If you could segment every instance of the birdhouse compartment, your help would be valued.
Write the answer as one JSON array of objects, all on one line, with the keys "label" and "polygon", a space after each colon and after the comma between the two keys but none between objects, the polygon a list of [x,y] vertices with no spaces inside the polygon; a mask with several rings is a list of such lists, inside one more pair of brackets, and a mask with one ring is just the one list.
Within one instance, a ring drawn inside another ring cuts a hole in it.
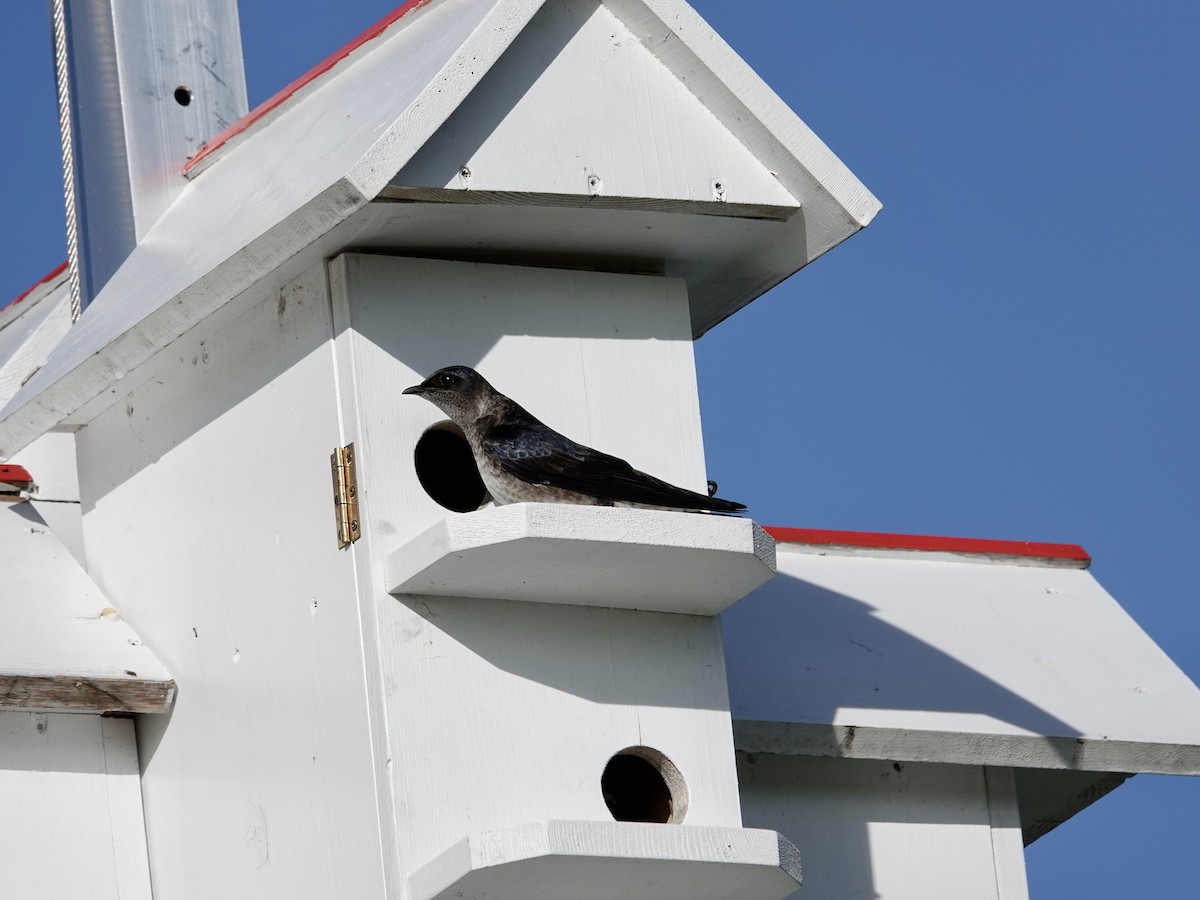
[{"label": "birdhouse compartment", "polygon": [[385,555],[478,496],[466,457],[445,425],[445,413],[420,398],[399,393],[447,364],[468,365],[552,428],[577,441],[628,460],[634,467],[689,489],[705,492],[706,482],[687,290],[684,281],[664,277],[345,253],[330,264],[330,286],[336,323],[339,375],[343,384],[347,437],[359,448],[359,476],[369,524]]},{"label": "birdhouse compartment", "polygon": [[[647,510],[524,504],[472,511],[486,498],[461,434],[433,404],[400,391],[447,364],[467,364],[555,430],[683,487],[704,491],[705,480],[686,283],[666,277],[344,253],[328,267],[345,440],[356,444],[362,541],[355,545],[360,589],[371,598],[378,624],[378,660],[395,802],[407,814],[397,821],[398,837],[414,865],[426,865],[471,833],[551,820],[740,827],[740,812],[719,630],[708,606],[723,594],[721,569],[733,570],[739,598],[771,575],[772,542],[750,520]],[[654,585],[641,587],[642,601],[616,596],[658,568],[686,584],[669,615]],[[436,545],[431,558],[443,568],[413,582],[424,570],[420,548]],[[469,533],[473,548],[438,544],[438,535]],[[582,557],[561,557],[571,538]],[[689,580],[683,553],[702,574]]]},{"label": "birdhouse compartment", "polygon": [[[370,846],[396,847],[399,878],[447,862],[460,842],[544,822],[585,823],[625,856],[636,853],[629,827],[684,829],[659,848],[683,864],[709,865],[688,829],[719,829],[721,841],[748,841],[745,863],[768,878],[789,878],[778,859],[764,862],[742,823],[721,638],[712,610],[648,611],[645,601],[618,608],[596,589],[627,574],[625,561],[609,565],[610,578],[590,581],[559,565],[560,592],[533,604],[478,583],[446,593],[389,594],[389,558],[433,527],[511,513],[517,506],[456,513],[423,486],[417,460],[446,431],[441,410],[401,391],[447,363],[468,363],[554,428],[678,485],[703,491],[705,480],[686,286],[679,279],[347,253],[325,265],[259,285],[240,303],[142,370],[141,383],[78,432],[84,529],[96,581],[121,599],[122,610],[170,664],[205,673],[202,688],[183,686],[169,723],[148,723],[142,736],[154,756],[142,779],[147,814],[172,835],[194,814],[219,824],[213,842],[262,829],[260,809],[272,819],[271,857],[302,871],[304,798],[293,785],[308,784],[329,827],[364,852],[344,865],[368,869]],[[649,572],[661,558],[668,575],[696,567],[669,561],[671,549],[752,565],[756,584],[769,577],[771,546],[747,518],[561,505],[549,512],[580,534],[574,515],[617,514],[638,526],[624,548]],[[208,745],[212,767],[231,768],[244,753],[245,735],[235,728],[212,740],[212,709],[230,723],[265,720],[256,746],[274,774],[253,795],[179,784],[173,773],[190,765],[193,746]],[[360,539],[339,550],[328,496],[330,450],[354,444]],[[172,880],[202,876],[174,848],[151,835],[151,853],[172,861]],[[137,512],[150,505],[178,512],[169,529]],[[715,579],[700,579],[693,599],[710,603]],[[442,484],[455,485],[460,476],[444,470]]]}]

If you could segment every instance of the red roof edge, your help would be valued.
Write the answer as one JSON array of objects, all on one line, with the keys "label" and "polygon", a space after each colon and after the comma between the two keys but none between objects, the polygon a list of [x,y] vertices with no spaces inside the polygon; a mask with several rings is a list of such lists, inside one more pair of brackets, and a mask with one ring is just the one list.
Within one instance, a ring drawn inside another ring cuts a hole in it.
[{"label": "red roof edge", "polygon": [[1091,562],[1089,554],[1080,546],[1072,544],[1015,541],[831,530],[791,528],[768,526],[764,528],[777,542],[825,546],[897,550],[932,551],[980,555],[1066,560],[1086,564]]},{"label": "red roof edge", "polygon": [[33,479],[29,472],[23,466],[12,464],[0,464],[0,483],[2,483],[27,487],[33,485]]},{"label": "red roof edge", "polygon": [[410,12],[433,1],[429,0],[408,0],[322,61],[207,142],[184,164],[182,172],[186,174],[203,159],[228,141],[246,130],[257,121],[282,104],[306,85],[331,69],[355,50],[386,31],[392,24]]},{"label": "red roof edge", "polygon": [[55,279],[63,273],[67,267],[67,262],[65,261],[45,276],[44,276],[9,303],[2,307],[0,307],[0,311],[7,309],[21,302],[41,286]]}]

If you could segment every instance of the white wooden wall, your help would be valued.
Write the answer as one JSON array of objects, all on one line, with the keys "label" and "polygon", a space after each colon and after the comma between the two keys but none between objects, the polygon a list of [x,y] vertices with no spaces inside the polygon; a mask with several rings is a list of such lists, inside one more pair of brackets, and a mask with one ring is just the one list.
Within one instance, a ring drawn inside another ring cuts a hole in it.
[{"label": "white wooden wall", "polygon": [[15,455],[11,461],[26,467],[35,480],[37,490],[32,501],[34,507],[54,533],[77,561],[86,568],[86,555],[84,551],[75,448],[75,435],[71,432],[48,432]]},{"label": "white wooden wall", "polygon": [[332,263],[330,277],[339,323],[339,359],[348,426],[358,428],[359,471],[372,534],[388,552],[450,514],[424,493],[412,465],[413,446],[427,427],[447,417],[429,402],[399,393],[445,365],[462,364],[477,368],[497,389],[570,438],[629,460],[634,466],[685,487],[704,492],[706,479],[686,286],[679,279],[346,253]]},{"label": "white wooden wall", "polygon": [[133,720],[84,715],[0,711],[0,888],[0,896],[12,900],[55,900],[59,898],[87,898],[91,900],[150,900],[151,896]]},{"label": "white wooden wall", "polygon": [[[702,489],[704,473],[686,299],[681,283],[666,279],[349,256],[334,269],[336,321],[318,268],[206,339],[175,349],[175,362],[79,432],[80,481],[90,572],[176,677],[180,692],[170,719],[143,728],[143,768],[151,864],[170,897],[254,892],[257,896],[329,896],[335,885],[367,897],[392,884],[474,830],[554,817],[608,819],[598,782],[609,755],[632,744],[655,746],[682,768],[690,789],[689,823],[737,825],[739,814],[720,637],[714,620],[688,617],[473,601],[403,603],[386,594],[381,561],[399,542],[449,513],[423,494],[412,468],[412,447],[438,410],[398,391],[451,361],[475,364],[534,411],[565,431],[679,483]],[[357,443],[365,538],[348,551],[336,550],[329,492],[328,453],[351,439]]]},{"label": "white wooden wall", "polygon": [[793,896],[800,900],[1028,900],[1021,834],[1011,769],[881,761],[738,753],[744,819],[747,826],[777,829],[801,849],[805,886]]},{"label": "white wooden wall", "polygon": [[[151,378],[76,434],[89,572],[177,680],[179,693],[171,716],[145,722],[139,735],[150,861],[157,889],[167,897],[253,896],[257,897],[406,896],[408,875],[473,833],[551,819],[611,821],[599,781],[609,756],[633,744],[654,747],[678,766],[688,786],[687,825],[739,826],[741,817],[720,634],[715,619],[588,606],[390,596],[383,562],[401,543],[451,513],[429,499],[415,477],[412,453],[418,437],[443,415],[426,401],[399,393],[443,364],[470,363],[551,425],[676,483],[703,490],[704,468],[686,291],[673,279],[348,255],[329,268],[315,267],[213,333],[175,345]],[[346,551],[335,548],[328,454],[351,440],[356,443],[363,538]]]},{"label": "white wooden wall", "polygon": [[311,898],[383,896],[383,875],[376,809],[376,761],[372,755],[353,553],[337,551],[331,508],[329,454],[340,441],[330,314],[323,266],[271,295],[208,340],[185,340],[171,347],[172,363],[77,434],[89,572],[177,679],[179,691],[171,716],[143,720],[139,732],[149,852],[159,898]]},{"label": "white wooden wall", "polygon": [[170,708],[174,690],[171,675],[125,620],[111,610],[111,600],[93,583],[29,503],[0,504],[0,573],[4,573],[0,597],[0,708],[85,712],[162,713]]},{"label": "white wooden wall", "polygon": [[5,310],[10,319],[0,324],[0,407],[7,403],[43,364],[70,327],[70,293],[63,274],[53,281],[58,282],[53,288],[41,284],[21,300],[14,309]]},{"label": "white wooden wall", "polygon": [[424,597],[396,599],[387,594],[383,561],[406,540],[451,513],[434,503],[418,484],[412,450],[425,428],[445,417],[427,401],[398,394],[444,364],[470,364],[535,415],[573,438],[621,456],[673,482],[702,490],[705,477],[686,293],[680,281],[661,278],[347,254],[330,268],[347,439],[356,441],[364,538],[357,544],[360,592],[377,603],[380,668],[396,802],[396,839],[409,874],[471,833],[549,819],[611,820],[600,791],[600,776],[611,755],[631,745],[648,745],[668,755],[688,781],[689,810],[684,824],[739,825],[740,818],[720,635],[714,619],[583,606]]}]

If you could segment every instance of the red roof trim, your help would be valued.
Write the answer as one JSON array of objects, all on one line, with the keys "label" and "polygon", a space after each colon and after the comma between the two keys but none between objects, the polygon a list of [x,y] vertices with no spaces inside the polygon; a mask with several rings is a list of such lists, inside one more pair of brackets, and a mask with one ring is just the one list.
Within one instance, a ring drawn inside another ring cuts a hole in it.
[{"label": "red roof trim", "polygon": [[33,485],[32,475],[22,466],[13,464],[0,464],[0,483],[4,483],[16,485]]},{"label": "red roof trim", "polygon": [[203,145],[199,150],[184,166],[182,171],[186,173],[200,161],[282,104],[306,85],[331,69],[357,49],[384,32],[395,22],[410,12],[433,1],[429,0],[408,0],[400,6],[295,80]]},{"label": "red roof trim", "polygon": [[1090,562],[1090,556],[1081,546],[1069,544],[964,538],[778,527],[765,527],[766,531],[777,541],[785,543],[878,549],[949,552],[954,553],[1069,560],[1079,562]]},{"label": "red roof trim", "polygon": [[53,270],[27,289],[7,305],[0,307],[0,311],[7,309],[23,301],[31,294],[40,287],[52,281],[61,275],[67,269],[67,262],[65,261]]}]

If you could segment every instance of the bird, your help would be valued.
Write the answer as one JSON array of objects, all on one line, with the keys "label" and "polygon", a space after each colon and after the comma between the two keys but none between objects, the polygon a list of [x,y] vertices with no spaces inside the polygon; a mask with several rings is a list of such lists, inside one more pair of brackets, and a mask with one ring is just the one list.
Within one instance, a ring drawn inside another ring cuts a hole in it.
[{"label": "bird", "polygon": [[624,460],[573,441],[540,421],[511,399],[495,389],[480,373],[465,365],[454,365],[439,369],[421,383],[404,389],[403,394],[420,396],[437,406],[461,429],[469,445],[480,476],[497,505],[525,502],[542,502],[600,506],[644,507],[697,512],[735,513],[746,508],[744,504],[681,488],[638,470]]}]

